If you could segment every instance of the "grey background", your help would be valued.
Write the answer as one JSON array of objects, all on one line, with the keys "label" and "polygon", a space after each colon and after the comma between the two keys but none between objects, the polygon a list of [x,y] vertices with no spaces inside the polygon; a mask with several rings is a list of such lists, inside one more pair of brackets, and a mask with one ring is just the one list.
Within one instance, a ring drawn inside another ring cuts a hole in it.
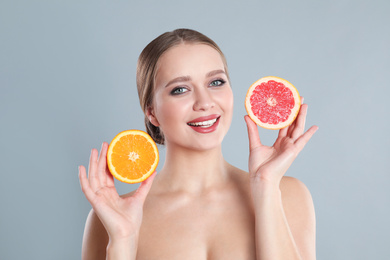
[{"label": "grey background", "polygon": [[[299,178],[310,188],[315,203],[317,218],[317,259],[390,259],[389,236],[389,162],[390,128],[388,111],[390,59],[390,2],[386,0],[356,1],[188,1],[116,1],[0,1],[0,101],[1,115],[0,248],[0,259],[79,259],[84,225],[90,206],[80,190],[77,175],[77,165],[87,165],[90,149],[100,147],[102,141],[110,141],[119,131],[132,128],[144,129],[142,112],[139,107],[135,83],[136,58],[146,44],[161,33],[182,27],[192,28],[200,31],[216,41],[227,56],[235,99],[235,110],[232,126],[223,144],[226,160],[243,169],[247,169],[248,145],[246,129],[243,118],[246,113],[243,103],[247,88],[260,77],[274,75],[288,79],[296,86],[309,105],[308,125],[317,124],[320,129],[294,163],[287,174]],[[277,135],[274,131],[259,129],[263,143],[271,144]],[[119,193],[125,193],[138,187],[118,183]],[[161,159],[160,168],[164,159],[164,148],[160,147]]]}]

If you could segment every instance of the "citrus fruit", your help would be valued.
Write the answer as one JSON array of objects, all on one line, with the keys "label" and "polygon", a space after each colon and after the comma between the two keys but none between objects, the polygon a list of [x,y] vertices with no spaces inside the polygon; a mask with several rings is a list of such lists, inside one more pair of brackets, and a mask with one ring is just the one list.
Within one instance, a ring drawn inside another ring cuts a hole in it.
[{"label": "citrus fruit", "polygon": [[156,169],[159,159],[159,153],[156,144],[150,136],[146,132],[139,130],[127,130],[120,133],[114,137],[109,146],[107,153],[107,165],[112,175],[117,179],[123,182],[130,183],[136,183],[141,182],[148,178]]},{"label": "citrus fruit", "polygon": [[246,95],[245,106],[248,114],[255,123],[260,126],[267,129],[274,129],[274,130],[283,128],[291,124],[295,119],[299,111],[301,103],[300,96],[296,88],[288,81],[278,77],[268,76],[258,80],[250,86]]}]

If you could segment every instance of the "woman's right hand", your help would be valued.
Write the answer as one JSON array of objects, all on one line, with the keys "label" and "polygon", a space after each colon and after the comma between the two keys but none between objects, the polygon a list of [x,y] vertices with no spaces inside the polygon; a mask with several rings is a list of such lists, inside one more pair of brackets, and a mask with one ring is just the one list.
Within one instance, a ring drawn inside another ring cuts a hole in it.
[{"label": "woman's right hand", "polygon": [[114,185],[114,181],[113,177],[109,171],[106,163],[106,159],[108,144],[104,141],[99,157],[97,149],[92,149],[90,159],[88,173],[88,178],[84,166],[79,166],[79,178],[82,190],[88,200],[105,228],[111,241],[116,240],[120,240],[137,239],[142,220],[143,210],[143,204],[152,184],[155,174],[154,172],[148,179],[144,181],[133,195],[128,197],[120,197]]}]

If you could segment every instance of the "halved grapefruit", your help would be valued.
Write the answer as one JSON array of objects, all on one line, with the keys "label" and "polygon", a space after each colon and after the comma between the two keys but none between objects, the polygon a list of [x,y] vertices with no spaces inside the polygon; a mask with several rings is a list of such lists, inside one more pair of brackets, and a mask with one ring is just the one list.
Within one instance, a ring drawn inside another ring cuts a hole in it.
[{"label": "halved grapefruit", "polygon": [[301,104],[300,96],[296,88],[291,83],[284,79],[273,76],[268,76],[260,79],[253,83],[248,90],[245,101],[245,106],[248,114],[253,121],[258,125],[264,128],[274,130],[283,128],[290,125],[295,119],[299,111]]}]

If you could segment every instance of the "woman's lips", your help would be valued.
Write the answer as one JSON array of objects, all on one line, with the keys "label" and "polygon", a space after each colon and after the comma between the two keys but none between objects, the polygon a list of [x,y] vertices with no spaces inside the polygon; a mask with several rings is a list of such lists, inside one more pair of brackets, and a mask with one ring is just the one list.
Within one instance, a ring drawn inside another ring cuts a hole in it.
[{"label": "woman's lips", "polygon": [[188,122],[187,124],[192,123],[204,122],[205,121],[216,119],[220,117],[220,115],[216,114],[212,114],[212,115],[200,117]]},{"label": "woman's lips", "polygon": [[220,115],[210,115],[210,116],[200,117],[187,123],[191,128],[197,132],[202,133],[209,133],[214,131],[217,129],[219,122]]}]

